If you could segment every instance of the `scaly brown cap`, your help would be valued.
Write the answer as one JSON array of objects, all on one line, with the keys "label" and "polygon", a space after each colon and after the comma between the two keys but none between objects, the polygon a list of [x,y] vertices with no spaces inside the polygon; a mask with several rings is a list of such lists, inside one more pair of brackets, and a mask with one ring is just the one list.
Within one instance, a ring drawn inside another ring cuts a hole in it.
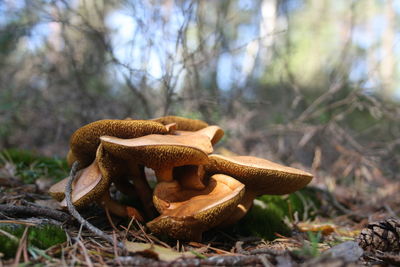
[{"label": "scaly brown cap", "polygon": [[137,164],[143,165],[153,169],[158,179],[166,181],[172,180],[172,173],[173,167],[188,165],[196,165],[205,164],[209,161],[207,156],[213,149],[209,138],[205,136],[200,135],[195,138],[188,136],[162,135],[155,134],[131,139],[122,139],[110,136],[101,136],[101,142],[106,150],[115,156],[124,159],[131,160]]},{"label": "scaly brown cap", "polygon": [[191,131],[195,131],[199,130],[208,126],[209,125],[205,122],[200,120],[195,119],[191,119],[177,116],[163,116],[165,117],[156,118],[151,120],[154,121],[159,122],[165,125],[173,123],[176,123],[176,130]]},{"label": "scaly brown cap", "polygon": [[100,136],[107,135],[123,138],[134,138],[151,134],[164,134],[168,133],[168,129],[162,124],[154,121],[136,120],[100,120],[88,124],[75,131],[71,137],[70,142],[71,155],[68,157],[79,161],[81,167],[84,167],[90,164],[94,160],[97,148],[100,143]]},{"label": "scaly brown cap", "polygon": [[232,157],[217,155],[209,155],[209,164],[206,165],[206,171],[211,174],[220,173],[231,176],[245,184],[247,191],[253,191],[257,195],[267,194],[276,195],[288,194],[296,191],[307,185],[313,178],[312,174],[301,170],[285,166],[272,162],[268,160],[249,156],[232,156]]}]

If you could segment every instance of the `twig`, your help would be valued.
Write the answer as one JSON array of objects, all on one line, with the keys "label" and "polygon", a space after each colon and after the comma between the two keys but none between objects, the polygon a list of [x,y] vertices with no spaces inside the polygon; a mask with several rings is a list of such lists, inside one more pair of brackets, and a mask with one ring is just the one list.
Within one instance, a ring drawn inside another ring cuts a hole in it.
[{"label": "twig", "polygon": [[20,261],[21,255],[23,253],[24,245],[25,245],[28,232],[29,227],[26,227],[24,230],[23,234],[19,242],[19,245],[16,254],[14,262],[14,266],[18,266],[18,265]]},{"label": "twig", "polygon": [[[71,169],[70,174],[68,178],[65,190],[65,197],[68,209],[71,215],[76,219],[89,230],[96,235],[100,237],[110,243],[110,244],[114,244],[114,240],[113,240],[112,236],[106,234],[98,228],[91,224],[81,216],[77,210],[75,208],[72,202],[71,196],[72,188],[72,184],[77,174],[77,172],[79,164],[78,162],[74,162]],[[123,248],[125,248],[124,247],[123,243],[119,242],[117,243],[118,247]]]},{"label": "twig", "polygon": [[242,246],[245,243],[242,241],[237,241],[235,244],[235,249],[237,253],[246,255],[249,253],[245,250],[244,250]]},{"label": "twig", "polygon": [[156,260],[139,256],[128,256],[115,258],[112,262],[114,264],[120,261],[123,265],[136,266],[173,266],[177,265],[188,266],[212,266],[216,265],[221,266],[265,266],[266,261],[264,260],[267,259],[269,255],[265,254],[265,259],[262,259],[258,255],[242,256],[213,256],[206,259],[190,258],[182,258],[177,260],[173,262],[157,261]]},{"label": "twig", "polygon": [[37,217],[44,217],[53,219],[62,222],[67,221],[72,218],[66,213],[52,209],[43,207],[33,206],[18,206],[2,204],[0,206],[0,212],[5,214],[8,218],[9,216],[24,217],[28,216]]},{"label": "twig", "polygon": [[82,250],[87,266],[92,267],[94,266],[93,263],[90,258],[88,254],[87,250],[84,244],[81,240],[79,240],[77,241],[78,245],[82,248]]},{"label": "twig", "polygon": [[111,216],[109,212],[109,210],[107,206],[105,206],[105,210],[107,218],[112,228],[116,231],[118,231],[118,230],[112,220]]}]

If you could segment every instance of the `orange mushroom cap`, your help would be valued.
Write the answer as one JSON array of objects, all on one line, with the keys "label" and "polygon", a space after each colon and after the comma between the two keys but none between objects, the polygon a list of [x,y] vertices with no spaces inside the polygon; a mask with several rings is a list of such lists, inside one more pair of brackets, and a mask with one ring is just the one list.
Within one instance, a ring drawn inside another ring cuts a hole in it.
[{"label": "orange mushroom cap", "polygon": [[174,167],[186,165],[196,165],[205,164],[209,161],[207,155],[213,150],[211,143],[208,137],[200,135],[194,139],[189,136],[159,135],[154,134],[132,139],[124,139],[108,136],[102,136],[101,141],[105,149],[117,157],[133,161],[135,163],[144,165],[155,170],[157,179],[169,181],[173,179],[172,172]]},{"label": "orange mushroom cap", "polygon": [[223,156],[214,154],[209,156],[209,163],[205,166],[208,173],[212,174],[217,173],[222,173],[234,177],[246,185],[246,190],[254,192],[255,195],[269,194],[276,195],[288,194],[296,191],[307,185],[312,180],[313,175],[304,171],[272,162],[268,160],[250,156]]},{"label": "orange mushroom cap", "polygon": [[70,140],[70,144],[71,154],[68,158],[78,160],[81,166],[84,167],[90,164],[94,160],[97,148],[100,143],[100,136],[106,135],[115,136],[121,138],[133,138],[153,134],[166,134],[169,130],[162,124],[154,121],[136,120],[100,120],[88,124],[80,128],[73,133]]},{"label": "orange mushroom cap", "polygon": [[214,145],[223,137],[224,133],[224,131],[220,127],[215,125],[211,125],[196,131],[191,131],[177,130],[173,132],[173,134],[178,135],[193,135],[191,136],[199,135],[199,134],[207,136],[210,138],[212,145]]},{"label": "orange mushroom cap", "polygon": [[208,126],[208,124],[202,120],[192,119],[176,116],[163,116],[165,117],[161,117],[152,119],[152,121],[160,122],[161,123],[165,125],[173,123],[176,123],[176,130],[191,131],[195,131],[199,130]]},{"label": "orange mushroom cap", "polygon": [[197,190],[189,190],[182,188],[177,181],[159,183],[154,190],[153,201],[161,215],[152,221],[148,222],[147,225],[152,232],[156,234],[165,234],[176,239],[189,240],[201,240],[201,236],[203,232],[219,224],[229,216],[238,204],[243,196],[244,192],[244,185],[235,179],[226,175],[219,174],[211,176],[207,187],[201,191]]}]

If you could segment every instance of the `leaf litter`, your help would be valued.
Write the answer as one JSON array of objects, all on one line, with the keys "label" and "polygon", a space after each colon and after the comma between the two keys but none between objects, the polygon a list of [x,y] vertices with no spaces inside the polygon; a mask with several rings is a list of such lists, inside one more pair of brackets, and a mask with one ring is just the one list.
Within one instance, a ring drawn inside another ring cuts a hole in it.
[{"label": "leaf litter", "polygon": [[[55,210],[41,205],[50,199],[38,183],[27,183],[18,175],[27,175],[24,171],[17,172],[18,167],[11,160],[0,164],[0,205],[22,208],[22,212],[0,212],[0,226],[11,225],[22,225],[26,230],[19,236],[9,229],[1,228],[0,237],[19,243],[9,257],[1,250],[0,259],[3,265],[18,263],[34,264],[39,263],[49,266],[77,264],[92,266],[109,265],[144,265],[165,266],[174,265],[178,266],[201,265],[247,265],[258,266],[290,264],[294,266],[313,266],[310,264],[326,264],[339,261],[355,264],[385,263],[395,264],[400,262],[398,255],[380,251],[364,252],[361,258],[358,244],[354,241],[364,227],[374,221],[381,221],[390,217],[398,220],[397,216],[400,212],[400,197],[397,193],[400,183],[379,178],[380,189],[374,195],[352,187],[334,184],[329,187],[324,184],[313,183],[308,190],[315,188],[312,198],[318,200],[310,203],[300,197],[301,208],[295,206],[298,202],[293,203],[285,196],[278,198],[284,202],[275,205],[273,209],[286,204],[287,212],[280,216],[282,222],[290,231],[286,233],[273,232],[273,239],[240,232],[237,228],[209,231],[202,242],[190,242],[182,243],[167,239],[160,239],[152,235],[140,223],[106,215],[105,211],[93,205],[81,211],[82,216],[114,238],[115,243],[122,240],[125,244],[125,249],[110,244],[83,228],[75,221],[56,216],[52,218],[45,213],[36,216],[23,212],[34,207]],[[28,238],[29,231],[39,225],[54,225],[61,227],[66,236],[66,241],[39,248]],[[43,177],[43,165],[27,166],[35,172],[35,166],[39,166]],[[271,199],[264,199],[264,203],[268,206]],[[343,251],[347,252],[347,257],[339,253]],[[311,197],[308,191],[304,196]],[[366,188],[362,183],[359,188]]]}]

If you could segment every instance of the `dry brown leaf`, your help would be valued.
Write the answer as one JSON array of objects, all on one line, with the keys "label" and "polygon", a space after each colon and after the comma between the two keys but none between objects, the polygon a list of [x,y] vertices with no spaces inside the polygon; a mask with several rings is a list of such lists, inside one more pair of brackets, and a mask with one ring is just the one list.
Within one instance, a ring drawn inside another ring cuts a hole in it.
[{"label": "dry brown leaf", "polygon": [[312,232],[322,232],[323,235],[329,235],[334,232],[335,232],[336,228],[334,225],[328,224],[322,224],[304,223],[299,223],[297,226],[300,231],[305,232],[311,231]]},{"label": "dry brown leaf", "polygon": [[141,243],[135,242],[125,241],[125,245],[127,250],[130,252],[137,253],[145,257],[165,261],[172,261],[176,260],[180,258],[186,258],[195,257],[194,253],[188,252],[179,252],[172,249],[166,248],[158,245],[147,243]]}]

